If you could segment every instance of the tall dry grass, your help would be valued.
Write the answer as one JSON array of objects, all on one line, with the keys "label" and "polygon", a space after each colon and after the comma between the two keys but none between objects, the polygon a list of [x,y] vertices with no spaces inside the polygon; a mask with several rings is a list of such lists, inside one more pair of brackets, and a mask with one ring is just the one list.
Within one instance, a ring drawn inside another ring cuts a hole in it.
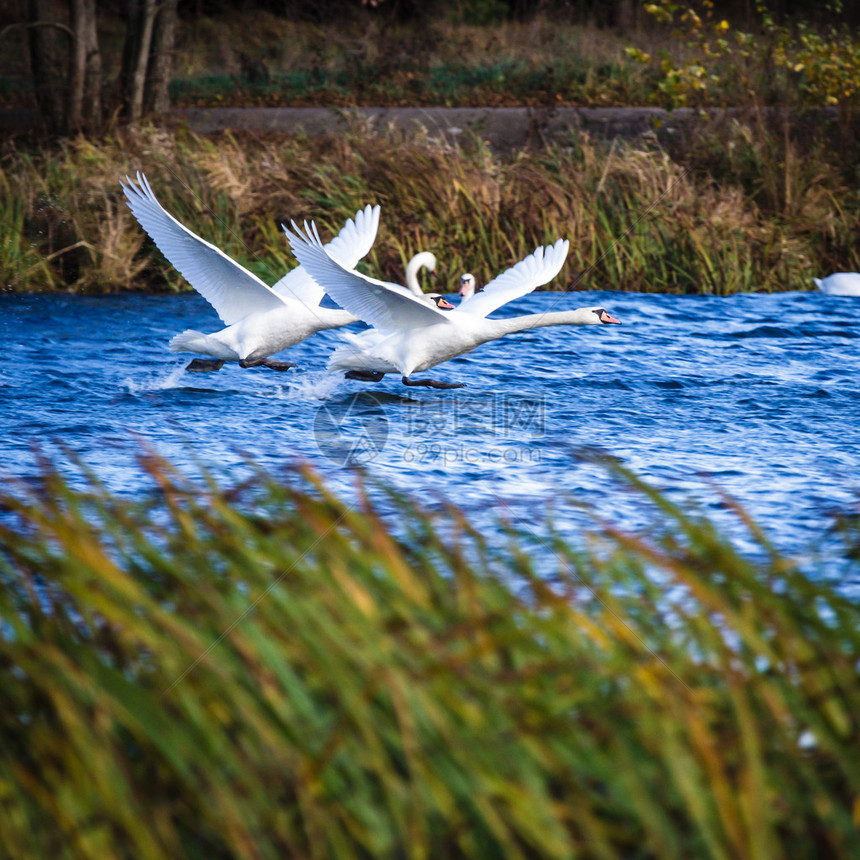
[{"label": "tall dry grass", "polygon": [[572,254],[552,288],[728,293],[810,288],[812,275],[860,268],[856,242],[860,203],[851,193],[845,166],[825,144],[800,141],[760,123],[737,121],[720,128],[706,126],[667,148],[652,140],[610,144],[578,136],[568,144],[500,156],[475,139],[457,148],[423,134],[370,133],[358,126],[342,136],[322,138],[232,135],[205,137],[159,129],[120,133],[102,142],[71,140],[50,149],[28,150],[6,143],[0,161],[8,190],[0,204],[0,230],[14,238],[1,258],[0,280],[7,290],[67,289],[80,292],[128,289],[179,289],[185,286],[126,210],[118,181],[143,169],[165,207],[184,223],[272,283],[294,264],[279,225],[292,219],[314,219],[328,236],[368,201],[383,205],[380,237],[364,264],[368,272],[392,280],[401,279],[405,260],[420,249],[434,250],[441,262],[439,289],[454,289],[460,273],[471,270],[482,284],[541,244],[562,236],[571,239]]},{"label": "tall dry grass", "polygon": [[538,553],[527,553],[521,536],[501,526],[493,538],[475,532],[458,508],[426,509],[418,500],[395,495],[354,510],[327,491],[313,473],[291,470],[231,487],[205,475],[181,476],[167,463],[148,457],[152,492],[130,501],[89,480],[73,487],[47,462],[38,481],[0,484],[0,793],[0,852],[9,857],[99,858],[469,857],[856,858],[860,788],[858,606],[826,581],[807,578],[757,534],[758,561],[742,556],[711,524],[638,487],[655,508],[647,539],[599,522],[579,547],[554,538]]}]

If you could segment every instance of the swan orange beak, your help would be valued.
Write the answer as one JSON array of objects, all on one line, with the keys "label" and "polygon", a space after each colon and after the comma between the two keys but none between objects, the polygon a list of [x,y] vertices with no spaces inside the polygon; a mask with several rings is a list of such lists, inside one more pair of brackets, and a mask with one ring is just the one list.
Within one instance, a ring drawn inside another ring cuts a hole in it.
[{"label": "swan orange beak", "polygon": [[453,309],[456,307],[444,298],[440,298],[437,303],[437,307],[444,309]]},{"label": "swan orange beak", "polygon": [[600,322],[606,324],[617,324],[622,325],[621,321],[613,317],[607,312],[604,310],[600,316]]}]

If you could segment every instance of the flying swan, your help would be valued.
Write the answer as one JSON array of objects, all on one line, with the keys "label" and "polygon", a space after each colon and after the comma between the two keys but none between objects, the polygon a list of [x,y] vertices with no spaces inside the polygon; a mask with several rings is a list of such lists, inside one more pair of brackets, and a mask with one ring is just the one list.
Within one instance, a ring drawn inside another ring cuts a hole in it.
[{"label": "flying swan", "polygon": [[[357,321],[357,317],[345,310],[319,306],[325,292],[301,266],[290,271],[271,288],[218,248],[199,237],[166,211],[157,200],[145,176],[138,171],[136,183],[128,177],[122,186],[132,213],[163,254],[182,275],[214,308],[226,327],[210,335],[189,329],[175,336],[169,343],[169,351],[199,353],[212,358],[192,360],[186,369],[192,371],[216,371],[227,361],[236,362],[243,368],[262,366],[279,371],[294,367],[293,363],[274,360],[268,357],[322,330],[341,327]],[[368,253],[376,237],[380,207],[368,205],[347,222],[336,238],[326,246],[327,252],[342,265],[352,268]]]},{"label": "flying swan", "polygon": [[860,273],[848,272],[840,272],[829,275],[823,279],[813,278],[815,284],[821,292],[829,295],[842,296],[860,296]]},{"label": "flying swan", "polygon": [[371,325],[372,329],[347,338],[348,342],[334,352],[328,364],[329,372],[344,371],[347,378],[378,382],[387,373],[399,373],[405,385],[448,389],[463,387],[463,383],[450,383],[429,378],[413,379],[412,375],[471,350],[481,344],[511,333],[542,326],[620,323],[602,308],[589,308],[500,319],[487,319],[487,315],[509,301],[526,294],[553,279],[561,269],[568,252],[569,241],[559,239],[554,245],[541,247],[454,308],[440,296],[432,303],[417,298],[405,287],[367,277],[338,263],[325,250],[313,223],[302,232],[293,221],[291,230],[284,228],[294,254],[301,264],[335,301]]}]

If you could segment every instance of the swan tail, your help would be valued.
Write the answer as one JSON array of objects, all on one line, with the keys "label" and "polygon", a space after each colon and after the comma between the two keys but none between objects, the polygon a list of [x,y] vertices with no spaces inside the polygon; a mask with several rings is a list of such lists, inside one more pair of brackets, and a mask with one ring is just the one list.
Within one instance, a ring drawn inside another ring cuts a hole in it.
[{"label": "swan tail", "polygon": [[813,277],[813,281],[816,287],[820,289],[821,288],[822,280],[817,278]]},{"label": "swan tail", "polygon": [[236,360],[236,353],[214,337],[195,330],[189,329],[178,334],[171,339],[168,345],[169,351],[173,353],[193,353],[209,355],[215,358],[227,360]]},{"label": "swan tail", "polygon": [[[354,370],[371,371],[381,371],[390,372],[397,369],[380,357],[365,349],[356,348],[362,345],[358,342],[348,342],[336,348],[331,355],[327,364],[327,372],[331,373]],[[347,341],[353,341],[350,336]]]},{"label": "swan tail", "polygon": [[205,351],[199,347],[204,346],[207,336],[203,333],[195,330],[189,329],[178,334],[171,339],[168,346],[169,351],[173,353],[186,352],[198,353]]}]

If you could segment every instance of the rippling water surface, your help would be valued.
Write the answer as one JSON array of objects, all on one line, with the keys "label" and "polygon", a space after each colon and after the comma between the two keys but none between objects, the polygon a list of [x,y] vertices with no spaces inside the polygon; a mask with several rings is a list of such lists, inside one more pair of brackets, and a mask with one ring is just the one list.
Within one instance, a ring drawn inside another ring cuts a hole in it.
[{"label": "rippling water surface", "polygon": [[540,294],[512,303],[496,316],[602,304],[625,325],[539,329],[505,338],[429,371],[435,378],[468,383],[464,389],[446,391],[406,388],[393,376],[376,385],[325,376],[325,359],[339,339],[338,332],[325,332],[283,353],[301,366],[285,373],[228,365],[216,374],[185,373],[188,357],[167,353],[166,342],[187,326],[209,332],[220,328],[216,315],[199,295],[79,297],[49,295],[0,297],[4,360],[0,368],[1,465],[8,475],[35,474],[34,442],[76,471],[66,452],[74,452],[114,489],[132,494],[144,484],[129,440],[135,435],[182,467],[201,462],[237,477],[245,472],[247,455],[276,471],[300,459],[312,462],[344,494],[353,491],[349,462],[361,462],[370,475],[421,494],[422,499],[449,498],[464,506],[480,527],[502,513],[526,525],[553,504],[565,511],[560,526],[574,532],[583,526],[563,500],[573,496],[631,529],[642,526],[640,510],[600,466],[578,456],[592,447],[615,456],[654,486],[736,528],[719,492],[736,498],[785,552],[802,553],[811,546],[826,550],[834,515],[857,510],[860,440],[859,300],[804,293],[723,298],[608,293]]}]

